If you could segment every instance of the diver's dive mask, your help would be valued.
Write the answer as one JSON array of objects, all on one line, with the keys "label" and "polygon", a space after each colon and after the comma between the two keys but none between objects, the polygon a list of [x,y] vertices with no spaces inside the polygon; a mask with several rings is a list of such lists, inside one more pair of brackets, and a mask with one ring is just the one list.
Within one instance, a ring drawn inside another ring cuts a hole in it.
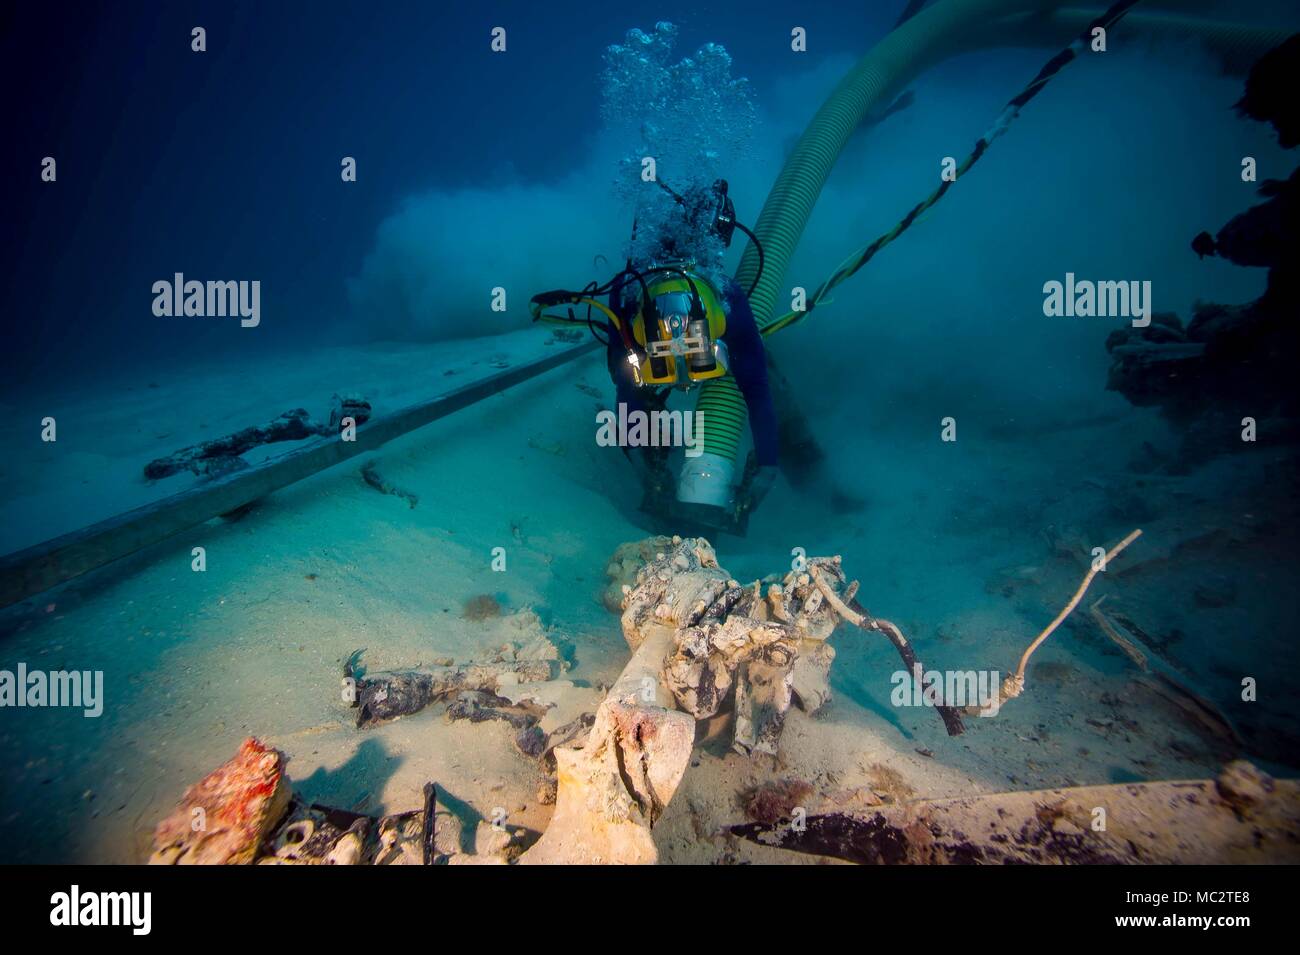
[{"label": "diver's dive mask", "polygon": [[663,327],[671,337],[666,340],[652,342],[648,353],[656,357],[663,357],[670,354],[678,358],[703,354],[707,351],[709,340],[707,325],[702,318],[692,320],[692,297],[685,292],[678,291],[660,295],[655,298],[655,307]]}]

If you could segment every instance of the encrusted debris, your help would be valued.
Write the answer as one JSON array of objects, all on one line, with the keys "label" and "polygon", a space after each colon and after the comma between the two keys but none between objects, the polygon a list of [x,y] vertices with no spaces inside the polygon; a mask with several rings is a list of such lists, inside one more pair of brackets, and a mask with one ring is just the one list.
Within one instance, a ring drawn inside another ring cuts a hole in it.
[{"label": "encrusted debris", "polygon": [[409,507],[413,509],[418,505],[419,499],[415,493],[393,484],[378,471],[377,461],[369,461],[361,468],[361,475],[366,484],[383,494],[395,496],[406,501]]},{"label": "encrusted debris", "polygon": [[426,784],[421,808],[380,817],[307,802],[292,792],[282,754],[251,738],[244,741],[237,755],[187,790],[178,808],[157,826],[150,864],[362,865],[505,864],[522,850],[523,829],[480,821],[471,852],[461,845],[461,819],[438,807],[438,789],[433,783]]},{"label": "encrusted debris", "polygon": [[[621,623],[625,639],[634,651],[654,630],[672,631],[672,649],[663,663],[663,680],[679,706],[698,720],[712,717],[730,702],[735,714],[734,747],[742,753],[777,754],[785,716],[793,701],[810,714],[819,711],[830,700],[829,672],[836,653],[827,641],[841,620],[884,634],[896,645],[910,671],[916,663],[913,651],[894,625],[873,619],[853,602],[859,585],[846,579],[838,557],[813,557],[781,577],[741,585],[722,568],[711,545],[702,538],[658,538],[621,546],[609,566],[625,574],[632,555],[655,553],[635,575],[635,586],[625,585]],[[951,707],[938,707],[951,735],[961,731],[961,719]]]},{"label": "encrusted debris", "polygon": [[558,776],[555,808],[545,834],[519,860],[524,863],[606,863],[641,864],[657,862],[658,853],[649,831],[677,789],[689,763],[696,727],[690,715],[672,709],[671,699],[660,684],[658,670],[671,641],[671,631],[662,629],[647,635],[596,713],[590,732],[552,750]]},{"label": "encrusted debris", "polygon": [[241,455],[257,447],[277,442],[302,440],[311,437],[338,434],[344,420],[349,419],[358,427],[371,417],[371,405],[363,396],[334,394],[328,423],[314,422],[303,408],[288,410],[264,426],[246,428],[232,434],[178,450],[172,454],[149,462],[143,470],[146,480],[156,480],[187,470],[200,477],[215,478],[248,467]]},{"label": "encrusted debris", "polygon": [[866,812],[837,812],[731,826],[727,832],[758,844],[867,864],[1224,864],[1300,862],[1300,781],[1270,779],[1248,763],[1231,763],[1218,780],[1135,783],[984,795],[954,799],[903,803]]},{"label": "encrusted debris", "polygon": [[292,793],[284,773],[284,755],[251,737],[243,741],[237,755],[187,789],[175,811],[159,823],[155,831],[150,864],[247,864],[253,862],[263,843],[288,810]]},{"label": "encrusted debris", "polygon": [[516,660],[507,662],[473,663],[456,666],[391,671],[366,675],[360,667],[361,649],[351,655],[345,663],[343,683],[345,698],[357,711],[357,727],[368,726],[418,712],[436,701],[448,699],[468,691],[478,691],[499,695],[503,685],[550,680],[558,668],[548,660]]}]

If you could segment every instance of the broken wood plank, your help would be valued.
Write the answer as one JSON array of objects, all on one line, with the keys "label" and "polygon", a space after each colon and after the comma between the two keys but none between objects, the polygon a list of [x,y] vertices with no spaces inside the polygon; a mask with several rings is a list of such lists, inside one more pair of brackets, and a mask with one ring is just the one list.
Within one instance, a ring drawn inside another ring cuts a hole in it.
[{"label": "broken wood plank", "polygon": [[725,831],[757,844],[866,864],[1223,864],[1300,862],[1300,782],[1272,779],[1246,762],[1231,763],[1218,779],[1105,785],[995,794],[908,803],[860,813],[835,812],[779,822],[738,824]]},{"label": "broken wood plank", "polygon": [[1197,728],[1236,751],[1244,747],[1243,739],[1233,723],[1223,711],[1203,694],[1194,689],[1178,671],[1151,648],[1143,649],[1142,634],[1136,625],[1119,615],[1111,616],[1101,610],[1104,596],[1090,606],[1090,614],[1099,627],[1149,678],[1138,678],[1138,682],[1180,709]]},{"label": "broken wood plank", "polygon": [[270,460],[255,468],[238,472],[15,553],[0,559],[0,607],[8,606],[164,540],[180,532],[237,509],[271,493],[360,454],[371,451],[396,438],[564,364],[598,348],[599,342],[585,343],[460,387],[435,398],[374,419],[357,429],[355,441],[346,442],[330,436]]}]

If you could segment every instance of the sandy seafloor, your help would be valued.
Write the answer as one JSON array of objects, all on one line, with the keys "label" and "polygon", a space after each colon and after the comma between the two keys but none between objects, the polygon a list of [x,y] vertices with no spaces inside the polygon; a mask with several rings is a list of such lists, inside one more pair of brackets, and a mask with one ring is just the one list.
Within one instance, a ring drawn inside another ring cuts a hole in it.
[{"label": "sandy seafloor", "polygon": [[[294,788],[317,801],[375,812],[418,808],[423,783],[433,779],[465,819],[504,807],[510,824],[544,830],[551,808],[538,802],[539,769],[513,749],[505,723],[447,723],[439,706],[375,729],[357,730],[338,690],[342,660],[361,646],[370,670],[476,658],[530,630],[528,609],[573,664],[567,677],[589,687],[611,682],[629,657],[616,620],[601,604],[605,562],[618,543],[646,536],[631,472],[619,453],[594,444],[596,399],[582,387],[611,391],[599,352],[271,496],[237,522],[215,521],[0,615],[0,668],[104,670],[107,702],[100,719],[54,709],[0,710],[0,859],[9,862],[138,862],[146,856],[152,828],[189,786],[255,734],[286,752]],[[1157,636],[1195,685],[1237,719],[1263,767],[1294,776],[1299,735],[1286,674],[1295,672],[1294,460],[1264,445],[1177,477],[1129,470],[1134,450],[1167,434],[1152,413],[1134,410],[1099,387],[1097,405],[1068,422],[966,421],[958,444],[941,444],[933,427],[837,443],[822,486],[798,494],[782,479],[744,538],[714,539],[721,563],[742,581],[789,568],[791,547],[842,555],[867,608],[902,625],[929,668],[1007,668],[1075,590],[1084,568],[1049,542],[1076,527],[1084,540],[1108,545],[1137,525],[1146,535],[1093,589]],[[814,719],[792,710],[778,762],[731,753],[725,716],[703,727],[691,769],[655,833],[664,862],[816,861],[715,835],[720,825],[743,820],[736,792],[763,780],[797,776],[815,785],[809,811],[978,792],[1212,775],[1226,755],[1175,710],[1131,682],[1137,671],[1087,620],[1086,605],[1035,656],[1026,693],[994,720],[969,719],[966,735],[948,739],[935,712],[890,705],[894,649],[843,627],[835,636],[834,701]],[[97,386],[94,391],[29,396],[0,414],[5,494],[0,510],[0,547],[5,553],[191,486],[189,476],[146,485],[139,470],[151,457],[303,407],[322,417],[332,391],[364,391],[380,414],[559,346],[532,330],[488,341],[340,348]],[[366,486],[358,467],[372,457],[389,480],[420,495],[418,508]],[[478,623],[461,617],[462,602],[481,593],[497,594],[508,615]],[[51,413],[60,421],[57,445],[33,443],[26,423]],[[1239,702],[1241,676],[1259,679],[1259,702]],[[190,571],[190,548],[207,548],[207,572]],[[507,572],[490,571],[491,549],[506,547]]]}]

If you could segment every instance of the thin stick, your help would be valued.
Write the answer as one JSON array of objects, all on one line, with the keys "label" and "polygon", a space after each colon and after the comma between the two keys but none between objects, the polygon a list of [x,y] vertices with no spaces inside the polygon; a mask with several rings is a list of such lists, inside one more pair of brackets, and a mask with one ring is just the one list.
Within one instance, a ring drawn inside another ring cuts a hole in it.
[{"label": "thin stick", "polygon": [[841,617],[860,628],[867,625],[863,617],[849,608],[823,579],[815,567],[809,567],[810,574],[816,587]]},{"label": "thin stick", "polygon": [[[847,604],[822,577],[815,567],[810,567],[809,571],[814,584],[834,610],[845,620],[865,631],[871,630],[885,635],[895,647],[903,661],[908,673],[917,673],[922,668],[910,644],[897,626],[888,620],[873,617],[850,595]],[[936,707],[949,736],[960,735],[965,729],[957,708],[939,702]],[[852,583],[846,593],[852,594],[856,589]]]},{"label": "thin stick", "polygon": [[1103,596],[1091,605],[1090,613],[1104,633],[1143,671],[1149,671],[1150,667],[1146,655],[1131,640],[1120,634],[1117,628],[1100,608],[1102,603],[1107,598]]},{"label": "thin stick", "polygon": [[1106,568],[1115,557],[1142,534],[1141,529],[1135,529],[1105,555],[1100,567],[1094,566],[1087,574],[1073,597],[1057,616],[1025,650],[1020,660],[1014,679],[1017,684],[1023,685],[1026,667],[1032,654],[1058,627],[1080,602],[1098,571]]},{"label": "thin stick", "polygon": [[1100,608],[1104,596],[1089,608],[1095,620],[1109,638],[1117,644],[1140,668],[1155,679],[1138,678],[1138,682],[1175,704],[1200,727],[1211,732],[1217,740],[1229,742],[1234,748],[1243,746],[1241,737],[1229,719],[1216,705],[1183,681],[1174,667],[1153,651],[1150,657],[1138,646],[1139,637],[1124,625],[1110,619]]},{"label": "thin stick", "polygon": [[436,855],[435,842],[437,794],[437,788],[435,783],[429,782],[424,785],[424,808],[422,832],[422,864],[431,866]]}]

